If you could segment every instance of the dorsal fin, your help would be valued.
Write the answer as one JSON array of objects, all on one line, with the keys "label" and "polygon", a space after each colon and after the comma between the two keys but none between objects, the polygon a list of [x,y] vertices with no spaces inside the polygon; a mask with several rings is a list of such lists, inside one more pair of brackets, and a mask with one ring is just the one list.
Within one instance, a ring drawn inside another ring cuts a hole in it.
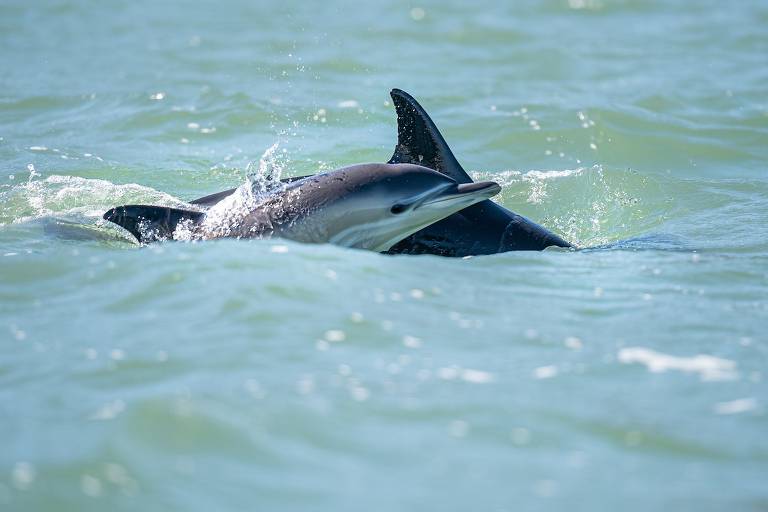
[{"label": "dorsal fin", "polygon": [[142,244],[161,240],[172,239],[173,233],[180,222],[187,220],[197,222],[206,214],[196,211],[165,207],[138,205],[127,205],[114,208],[106,212],[102,217],[106,220],[112,222],[126,229]]},{"label": "dorsal fin", "polygon": [[215,193],[196,199],[189,201],[190,204],[194,204],[203,207],[209,207],[214,205],[218,203],[235,192],[238,188],[234,188]]},{"label": "dorsal fin", "polygon": [[388,163],[408,163],[420,165],[436,170],[450,177],[460,183],[468,183],[473,181],[458,162],[434,123],[426,112],[414,98],[404,91],[394,88],[390,93],[397,111],[398,135],[398,142],[393,155]]}]

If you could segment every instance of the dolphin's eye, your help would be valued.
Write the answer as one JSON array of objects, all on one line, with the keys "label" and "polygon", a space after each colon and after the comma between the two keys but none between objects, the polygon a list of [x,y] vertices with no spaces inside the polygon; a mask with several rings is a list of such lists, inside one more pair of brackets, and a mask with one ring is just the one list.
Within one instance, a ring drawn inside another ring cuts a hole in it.
[{"label": "dolphin's eye", "polygon": [[391,213],[397,215],[402,213],[406,211],[407,207],[408,206],[398,203],[391,207]]}]

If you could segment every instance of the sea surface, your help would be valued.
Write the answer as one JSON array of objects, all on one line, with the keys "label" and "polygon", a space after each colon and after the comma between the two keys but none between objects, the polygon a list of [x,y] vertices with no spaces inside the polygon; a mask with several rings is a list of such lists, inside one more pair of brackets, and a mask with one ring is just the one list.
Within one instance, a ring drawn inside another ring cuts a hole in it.
[{"label": "sea surface", "polygon": [[[314,2],[90,0],[4,1],[0,5],[0,509],[4,511],[353,511],[768,510],[768,1],[593,0]],[[502,183],[499,203],[548,227],[582,248],[452,259],[429,256],[389,256],[326,245],[305,245],[277,239],[160,244],[141,248],[125,232],[100,220],[105,209],[128,203],[174,205],[239,184],[265,164],[288,176],[389,159],[396,140],[395,113],[387,92],[395,86],[413,94],[430,114],[472,176]]]}]

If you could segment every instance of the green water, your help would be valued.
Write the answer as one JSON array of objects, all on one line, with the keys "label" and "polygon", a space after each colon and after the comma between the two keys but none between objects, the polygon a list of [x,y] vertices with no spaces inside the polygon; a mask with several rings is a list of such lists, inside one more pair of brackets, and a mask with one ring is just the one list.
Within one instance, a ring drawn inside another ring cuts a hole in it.
[{"label": "green water", "polygon": [[[1,510],[768,510],[768,388],[765,371],[768,355],[768,4],[763,1],[561,0],[508,2],[280,2],[4,1],[0,6],[0,505]],[[126,203],[175,204],[243,183],[248,167],[277,142],[280,165],[291,175],[389,158],[395,142],[395,117],[387,92],[400,86],[422,102],[467,170],[505,186],[497,200],[590,250],[503,254],[466,260],[384,255],[275,240],[169,243],[142,249],[98,219],[107,208]]]}]

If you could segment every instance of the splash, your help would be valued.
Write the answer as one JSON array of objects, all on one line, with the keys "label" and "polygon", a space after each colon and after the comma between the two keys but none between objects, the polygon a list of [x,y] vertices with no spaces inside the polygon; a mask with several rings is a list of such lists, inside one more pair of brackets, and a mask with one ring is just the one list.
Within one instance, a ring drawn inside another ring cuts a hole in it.
[{"label": "splash", "polygon": [[[195,210],[195,206],[173,196],[139,184],[115,184],[106,180],[85,178],[74,176],[52,175],[40,180],[40,174],[31,164],[26,168],[29,172],[28,179],[17,184],[0,187],[0,225],[28,222],[51,217],[70,225],[114,227],[102,220],[103,213],[116,205],[141,203]],[[228,226],[237,226],[239,221],[271,193],[283,186],[281,179],[285,165],[285,150],[279,152],[279,143],[275,143],[266,150],[260,158],[257,166],[248,165],[244,182],[235,193],[211,209],[206,219],[216,233]],[[180,223],[172,237],[178,240],[194,240],[196,236],[191,223]]]},{"label": "splash", "polygon": [[[202,223],[202,232],[211,237],[223,237],[236,236],[245,219],[275,192],[286,186],[280,181],[285,167],[285,151],[279,151],[279,141],[265,150],[261,157],[257,169],[250,163],[246,169],[246,180],[235,192],[209,209]],[[191,231],[191,226],[178,226],[173,239],[180,240],[187,240],[200,237]]]},{"label": "splash", "polygon": [[12,223],[25,222],[45,217],[51,217],[77,219],[85,223],[93,223],[100,222],[103,213],[114,205],[141,202],[176,207],[188,207],[187,203],[170,195],[151,188],[135,184],[118,185],[105,180],[59,175],[52,175],[40,180],[34,169],[30,169],[30,177],[28,181],[0,191],[0,225]]},{"label": "splash", "polygon": [[254,169],[253,162],[249,163],[246,169],[246,185],[249,185],[253,196],[259,196],[272,191],[276,188],[280,186],[282,175],[285,165],[285,150],[278,152],[279,146],[279,142],[277,142],[265,150],[259,160],[258,168]]},{"label": "splash", "polygon": [[549,181],[561,178],[566,178],[579,175],[586,169],[578,168],[578,169],[555,171],[540,171],[532,170],[521,175],[523,181],[529,183],[531,188],[528,197],[528,203],[540,204],[547,195],[547,185]]},{"label": "splash", "polygon": [[671,201],[658,182],[631,170],[607,169],[600,165],[560,170],[533,170],[525,172],[510,170],[494,173],[485,172],[472,174],[477,179],[492,179],[502,184],[502,192],[496,199],[512,210],[525,215],[560,234],[566,239],[581,247],[588,247],[610,243],[644,233],[661,223]]}]

